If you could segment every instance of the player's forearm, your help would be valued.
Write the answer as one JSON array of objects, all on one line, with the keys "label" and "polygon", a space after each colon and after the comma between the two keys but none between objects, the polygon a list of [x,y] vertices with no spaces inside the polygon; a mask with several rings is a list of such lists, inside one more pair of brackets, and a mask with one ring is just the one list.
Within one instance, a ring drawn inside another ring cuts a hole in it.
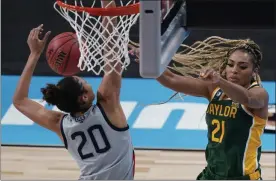
[{"label": "player's forearm", "polygon": [[254,107],[257,105],[261,104],[264,101],[259,100],[256,96],[255,98],[250,95],[249,91],[245,88],[241,86],[228,81],[222,78],[221,78],[219,83],[219,87],[224,91],[227,96],[233,100],[238,102],[241,104],[247,105],[250,107]]},{"label": "player's forearm", "polygon": [[13,101],[16,102],[22,100],[27,97],[28,97],[29,88],[32,76],[37,63],[37,61],[40,57],[40,54],[30,54],[27,62],[22,73],[18,83],[17,86],[14,96]]},{"label": "player's forearm", "polygon": [[178,92],[181,92],[186,94],[190,94],[193,89],[194,85],[192,83],[191,85],[191,80],[188,80],[190,79],[183,76],[179,77],[179,76],[173,73],[168,69],[166,69],[162,74],[161,76],[156,79],[159,83],[166,87]]},{"label": "player's forearm", "polygon": [[[116,38],[116,36],[112,34],[114,41],[109,41],[109,43],[105,45],[104,50],[104,55],[109,63],[104,67],[105,72],[110,72],[113,68],[115,71],[112,70],[111,74],[114,74],[114,76],[118,76],[116,75],[117,73],[115,72],[121,72],[122,66],[121,68],[120,60],[115,60],[112,59],[116,58],[114,56],[115,53],[116,55],[119,50],[119,49],[116,45],[114,48],[114,42]],[[103,36],[105,39],[109,39],[114,29],[117,25],[117,17],[103,17],[102,22],[104,28],[105,26],[105,29],[103,29]],[[113,0],[102,0],[102,3],[103,7],[107,7],[112,8],[116,7],[115,1]],[[113,60],[112,63],[110,60]]]}]

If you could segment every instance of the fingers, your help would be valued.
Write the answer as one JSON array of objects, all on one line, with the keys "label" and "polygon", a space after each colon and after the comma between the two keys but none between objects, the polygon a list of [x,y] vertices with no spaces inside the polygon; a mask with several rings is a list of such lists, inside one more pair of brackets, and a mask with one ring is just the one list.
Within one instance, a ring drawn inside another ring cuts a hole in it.
[{"label": "fingers", "polygon": [[210,69],[206,71],[204,76],[202,77],[206,78],[212,76],[213,76],[214,70]]},{"label": "fingers", "polygon": [[36,31],[35,38],[39,39],[39,35],[42,34],[43,30],[43,24],[39,25],[36,29]]},{"label": "fingers", "polygon": [[38,39],[38,37],[40,30],[36,28],[35,27],[33,37],[34,39]]},{"label": "fingers", "polygon": [[[29,35],[28,39],[31,39],[29,38],[39,40],[39,36],[42,35],[44,29],[43,28],[43,24],[42,24],[37,27],[31,30],[30,34]],[[42,40],[43,41],[47,41],[51,32],[49,30],[44,36]]]},{"label": "fingers", "polygon": [[51,34],[51,31],[48,31],[45,35],[43,39],[44,42],[47,42],[48,39],[50,34]]},{"label": "fingers", "polygon": [[32,29],[29,34],[28,39],[28,40],[32,38],[34,33],[34,29]]},{"label": "fingers", "polygon": [[200,74],[201,79],[202,78],[206,78],[207,72],[208,74],[209,69],[205,69],[201,71]]},{"label": "fingers", "polygon": [[132,54],[130,55],[134,56],[138,57],[133,60],[138,63],[139,63],[139,52],[140,54],[139,48],[137,48],[134,46],[130,44],[128,44],[129,49],[130,47],[129,54]]},{"label": "fingers", "polygon": [[136,47],[132,46],[134,45],[128,44],[128,46],[130,49],[134,49]]},{"label": "fingers", "polygon": [[35,45],[35,44],[37,45],[41,45],[43,47],[47,41],[51,32],[49,31],[43,36],[41,36],[43,32],[44,28],[43,30],[43,24],[41,24],[37,27],[32,29],[29,34],[28,39],[27,41],[30,46],[30,44]]},{"label": "fingers", "polygon": [[200,79],[201,78],[205,75],[206,70],[202,70],[199,75]]},{"label": "fingers", "polygon": [[39,39],[39,35],[43,32],[43,24],[40,25],[32,30],[34,31],[32,38],[35,39]]},{"label": "fingers", "polygon": [[133,49],[131,50],[129,50],[129,52],[131,55],[135,55],[135,50]]},{"label": "fingers", "polygon": [[43,26],[45,25],[41,24],[36,28],[39,29],[43,29]]},{"label": "fingers", "polygon": [[135,55],[135,56],[139,57],[139,53],[140,53],[138,48],[136,48],[132,46],[131,50],[129,50],[129,52],[131,55]]},{"label": "fingers", "polygon": [[135,47],[133,45],[129,44],[128,45],[129,49],[130,48],[129,52],[131,55],[135,55]]},{"label": "fingers", "polygon": [[211,76],[214,76],[212,75],[216,72],[212,69],[206,69],[201,72],[199,77],[205,79]]}]

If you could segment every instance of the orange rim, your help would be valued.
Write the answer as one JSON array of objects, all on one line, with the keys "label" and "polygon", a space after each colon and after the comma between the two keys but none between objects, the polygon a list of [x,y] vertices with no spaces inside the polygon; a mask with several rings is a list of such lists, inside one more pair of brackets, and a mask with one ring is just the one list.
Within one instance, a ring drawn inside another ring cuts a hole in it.
[{"label": "orange rim", "polygon": [[86,12],[94,16],[120,16],[127,15],[138,14],[139,12],[139,8],[140,4],[139,3],[133,4],[126,6],[119,7],[101,8],[82,7],[70,5],[65,3],[60,0],[57,0],[57,4],[60,6],[69,10],[71,10],[79,12]]}]

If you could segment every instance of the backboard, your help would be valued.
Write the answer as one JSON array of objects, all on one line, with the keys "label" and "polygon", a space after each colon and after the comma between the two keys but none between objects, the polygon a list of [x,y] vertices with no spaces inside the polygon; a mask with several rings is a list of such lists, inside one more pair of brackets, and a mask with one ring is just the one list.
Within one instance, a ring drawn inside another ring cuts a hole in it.
[{"label": "backboard", "polygon": [[176,52],[185,39],[189,34],[186,28],[186,4],[185,0],[140,0],[140,33],[139,37],[140,47],[140,75],[145,78],[156,78],[160,76],[166,68],[170,62],[173,56]]}]

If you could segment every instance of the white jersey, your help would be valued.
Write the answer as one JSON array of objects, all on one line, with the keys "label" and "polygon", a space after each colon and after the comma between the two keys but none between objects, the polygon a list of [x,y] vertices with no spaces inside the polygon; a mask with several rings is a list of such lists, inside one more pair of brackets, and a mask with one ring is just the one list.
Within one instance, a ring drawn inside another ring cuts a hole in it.
[{"label": "white jersey", "polygon": [[134,151],[129,131],[129,127],[123,128],[118,128],[111,124],[100,104],[95,104],[84,115],[77,117],[73,117],[67,113],[61,121],[61,130],[65,145],[67,149],[79,166],[81,174],[79,179],[84,180],[132,180],[134,176],[134,167],[135,163],[134,156]]}]

